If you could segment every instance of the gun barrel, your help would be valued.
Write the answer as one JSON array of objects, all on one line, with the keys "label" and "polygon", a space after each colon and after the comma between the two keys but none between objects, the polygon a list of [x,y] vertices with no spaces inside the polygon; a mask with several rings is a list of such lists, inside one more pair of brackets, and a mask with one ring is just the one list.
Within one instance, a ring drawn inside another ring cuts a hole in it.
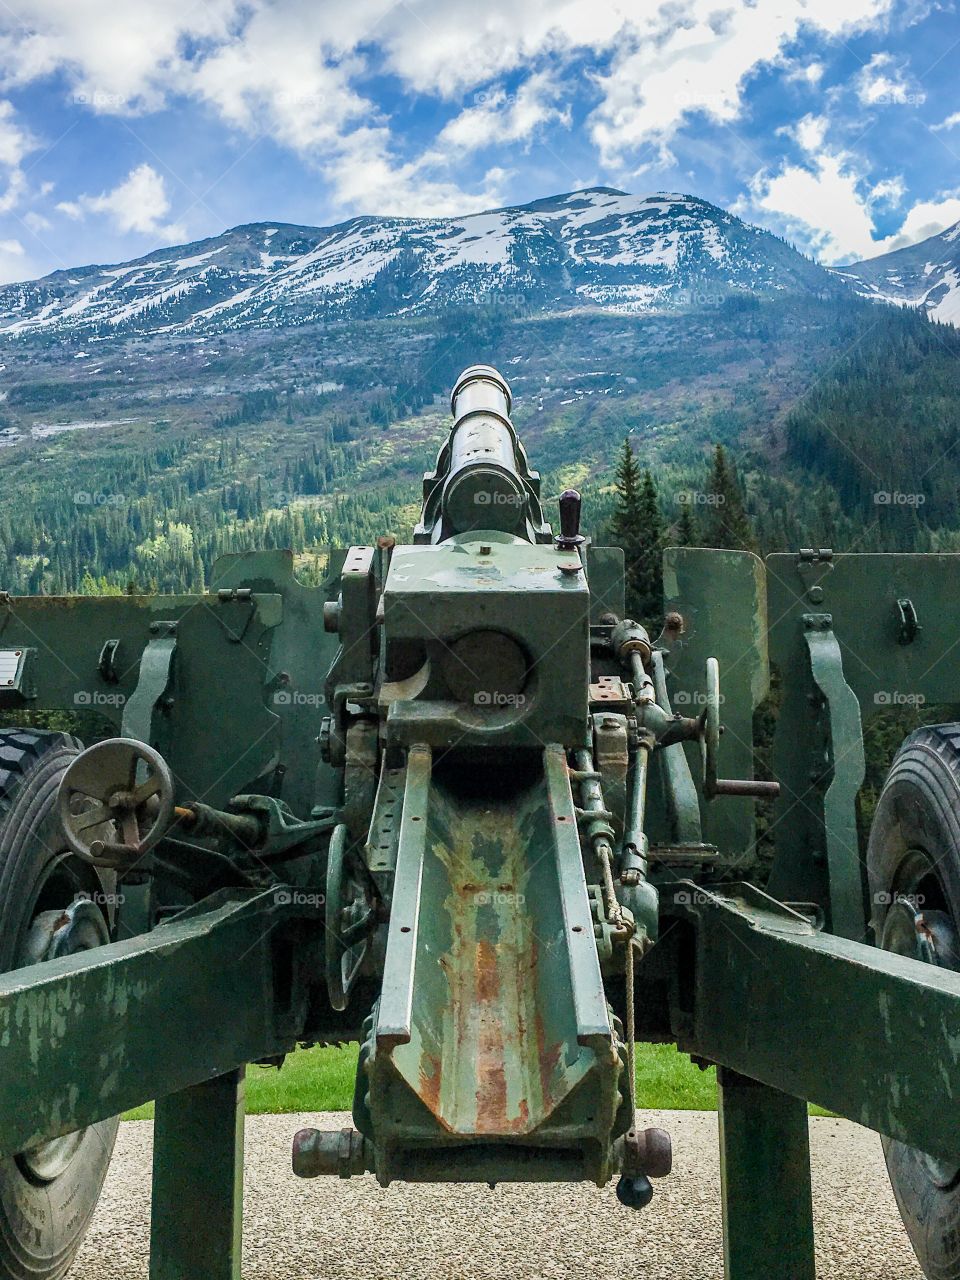
[{"label": "gun barrel", "polygon": [[444,488],[442,505],[445,529],[455,534],[475,529],[514,531],[527,509],[527,490],[521,477],[517,438],[509,417],[512,403],[510,388],[501,374],[490,366],[474,365],[465,370],[456,383],[450,400],[454,421],[449,442],[449,472]]}]

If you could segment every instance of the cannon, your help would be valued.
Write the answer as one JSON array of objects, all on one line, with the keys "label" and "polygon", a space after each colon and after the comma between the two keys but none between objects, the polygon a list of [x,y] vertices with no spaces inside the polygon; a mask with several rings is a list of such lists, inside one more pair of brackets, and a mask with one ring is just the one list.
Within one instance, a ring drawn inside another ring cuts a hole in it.
[{"label": "cannon", "polygon": [[[416,1182],[614,1182],[624,1209],[643,1209],[672,1164],[669,1134],[636,1127],[634,1045],[667,1042],[718,1068],[725,1274],[731,1280],[815,1280],[807,1100],[878,1131],[907,1231],[927,1277],[960,1277],[960,751],[960,724],[933,725],[910,734],[893,762],[867,837],[858,827],[865,726],[898,700],[953,703],[960,555],[843,555],[824,548],[768,556],[692,547],[665,551],[662,629],[625,613],[623,553],[581,534],[579,493],[561,493],[556,534],[511,418],[511,391],[499,373],[483,364],[466,369],[452,392],[453,428],[428,476],[413,541],[331,550],[322,586],[302,585],[287,551],[251,551],[219,559],[203,596],[0,597],[0,1046],[0,1278],[65,1276],[93,1213],[122,1111],[155,1098],[150,1274],[156,1280],[239,1278],[245,1064],[278,1064],[299,1045],[360,1044],[351,1127],[291,1134],[294,1173]],[[771,672],[778,684],[768,777],[755,777],[757,708],[770,706]],[[757,841],[757,806],[766,813],[765,857]]]}]

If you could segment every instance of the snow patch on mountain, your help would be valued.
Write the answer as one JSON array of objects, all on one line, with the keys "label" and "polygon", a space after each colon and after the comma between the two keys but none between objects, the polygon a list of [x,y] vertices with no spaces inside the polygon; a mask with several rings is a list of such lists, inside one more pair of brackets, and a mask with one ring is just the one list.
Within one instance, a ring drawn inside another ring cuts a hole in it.
[{"label": "snow patch on mountain", "polygon": [[256,224],[240,226],[208,241],[159,250],[133,263],[81,268],[0,289],[0,333],[190,332],[306,323],[327,314],[391,315],[502,301],[546,311],[582,305],[639,313],[719,301],[736,293],[828,292],[839,287],[835,278],[771,235],[694,196],[672,193],[638,196],[607,188],[593,188],[454,219],[362,217],[328,228]]},{"label": "snow patch on mountain", "polygon": [[915,245],[838,269],[837,273],[852,284],[863,297],[894,305],[914,307],[924,310],[931,319],[960,326],[960,222],[942,232]]}]

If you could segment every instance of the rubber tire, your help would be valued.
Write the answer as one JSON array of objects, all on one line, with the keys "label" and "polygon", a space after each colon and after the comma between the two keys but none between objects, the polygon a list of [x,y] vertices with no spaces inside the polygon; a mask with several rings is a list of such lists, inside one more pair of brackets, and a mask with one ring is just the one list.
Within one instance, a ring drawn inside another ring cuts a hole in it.
[{"label": "rubber tire", "polygon": [[[921,728],[908,737],[897,753],[881,793],[868,841],[867,863],[876,938],[879,944],[889,903],[898,894],[916,892],[919,876],[925,874],[924,859],[930,863],[923,897],[927,906],[946,910],[960,926],[960,723]],[[882,1140],[888,1172],[904,1225],[927,1280],[960,1280],[960,1173],[946,1188],[936,1184],[923,1154],[901,1142],[886,1138]]]},{"label": "rubber tire", "polygon": [[[15,968],[25,932],[33,916],[43,881],[57,860],[70,883],[76,878],[76,893],[100,887],[94,869],[64,861],[65,844],[56,811],[57,788],[63,772],[82,746],[65,733],[24,729],[0,731],[0,972]],[[45,1184],[32,1179],[16,1157],[0,1159],[0,1280],[58,1280],[69,1270],[94,1212],[113,1151],[119,1116],[86,1128],[81,1144],[66,1170]]]}]

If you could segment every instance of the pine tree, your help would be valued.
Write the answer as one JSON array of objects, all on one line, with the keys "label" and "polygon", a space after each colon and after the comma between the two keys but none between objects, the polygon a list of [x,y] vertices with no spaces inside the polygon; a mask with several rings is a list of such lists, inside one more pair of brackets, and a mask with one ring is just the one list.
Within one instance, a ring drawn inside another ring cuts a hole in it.
[{"label": "pine tree", "polygon": [[662,571],[663,521],[656,489],[650,471],[645,469],[641,482],[638,499],[639,517],[639,548],[635,578],[633,585],[636,598],[636,615],[643,620],[658,618],[662,609],[663,586]]},{"label": "pine tree", "polygon": [[692,507],[688,502],[681,505],[680,515],[677,521],[669,530],[667,536],[667,544],[681,547],[698,545],[697,533],[692,514]]},{"label": "pine tree", "polygon": [[625,437],[615,475],[616,502],[610,528],[611,541],[623,550],[625,563],[626,606],[628,613],[633,611],[637,602],[637,576],[642,550],[641,538],[642,526],[640,506],[640,471],[629,439]]},{"label": "pine tree", "polygon": [[734,467],[728,460],[723,446],[719,444],[715,447],[713,466],[708,485],[703,535],[703,544],[710,547],[754,550],[756,545],[750,521],[744,508],[743,499]]},{"label": "pine tree", "polygon": [[625,438],[616,473],[616,502],[610,530],[612,541],[623,549],[625,561],[626,606],[628,614],[640,620],[658,616],[662,606],[662,573],[663,521],[656,489],[649,470],[641,472],[629,440]]}]

